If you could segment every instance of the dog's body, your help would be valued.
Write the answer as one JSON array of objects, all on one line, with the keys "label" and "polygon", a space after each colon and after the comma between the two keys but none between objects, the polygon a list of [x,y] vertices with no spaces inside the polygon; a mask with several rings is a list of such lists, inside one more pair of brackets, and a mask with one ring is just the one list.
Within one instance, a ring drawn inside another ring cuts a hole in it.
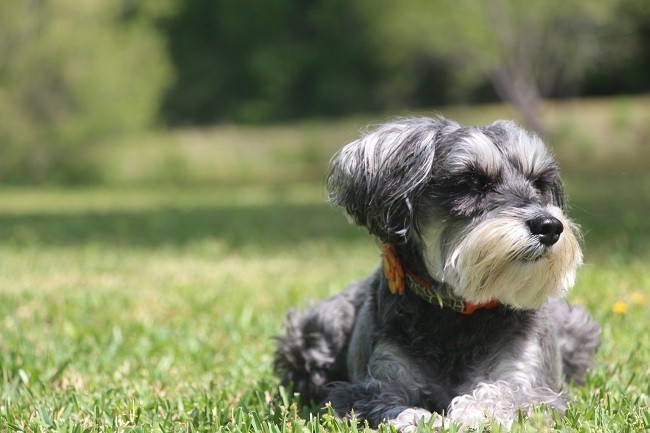
[{"label": "dog's body", "polygon": [[599,344],[599,327],[584,309],[570,306],[559,298],[572,286],[581,257],[576,228],[563,214],[564,201],[557,166],[539,139],[510,122],[498,122],[482,128],[463,126],[444,119],[409,119],[387,124],[342,149],[334,158],[328,184],[331,202],[345,208],[347,215],[378,239],[384,252],[384,267],[364,281],[351,285],[344,292],[301,313],[291,312],[287,318],[287,335],[281,339],[274,365],[284,384],[292,383],[305,400],[328,401],[339,416],[353,415],[373,426],[387,420],[402,431],[413,430],[421,418],[427,420],[435,413],[434,426],[442,424],[441,413],[465,428],[493,421],[509,427],[521,409],[526,413],[533,405],[544,404],[562,411],[566,405],[561,390],[562,380],[584,383],[585,373]]}]

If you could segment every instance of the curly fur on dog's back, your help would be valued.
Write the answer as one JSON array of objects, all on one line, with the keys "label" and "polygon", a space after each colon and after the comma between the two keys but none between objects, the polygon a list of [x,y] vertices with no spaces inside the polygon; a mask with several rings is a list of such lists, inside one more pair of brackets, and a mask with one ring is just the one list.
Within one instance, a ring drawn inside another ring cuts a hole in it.
[{"label": "curly fur on dog's back", "polygon": [[274,360],[274,369],[281,379],[282,384],[293,387],[294,391],[300,393],[303,402],[307,403],[311,400],[319,403],[324,397],[323,387],[328,383],[339,380],[348,380],[347,363],[347,349],[358,312],[366,297],[368,281],[351,284],[345,291],[304,311],[290,311],[285,319],[286,334],[278,339],[278,346]]}]

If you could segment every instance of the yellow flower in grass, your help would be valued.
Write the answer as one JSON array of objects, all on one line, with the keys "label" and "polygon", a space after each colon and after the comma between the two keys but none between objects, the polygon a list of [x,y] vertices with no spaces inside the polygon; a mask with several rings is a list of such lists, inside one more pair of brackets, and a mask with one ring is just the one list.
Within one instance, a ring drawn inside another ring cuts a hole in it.
[{"label": "yellow flower in grass", "polygon": [[640,306],[645,304],[646,298],[644,294],[640,292],[636,291],[630,295],[631,302],[635,305]]},{"label": "yellow flower in grass", "polygon": [[623,314],[627,313],[629,309],[629,305],[625,302],[621,301],[617,301],[613,304],[612,309],[615,314]]}]

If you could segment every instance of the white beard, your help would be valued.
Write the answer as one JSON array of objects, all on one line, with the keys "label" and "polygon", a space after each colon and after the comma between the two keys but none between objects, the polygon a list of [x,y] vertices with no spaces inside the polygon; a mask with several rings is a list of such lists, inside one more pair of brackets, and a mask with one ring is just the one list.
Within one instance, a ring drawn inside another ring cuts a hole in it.
[{"label": "white beard", "polygon": [[512,307],[529,309],[538,308],[551,297],[562,297],[574,285],[577,269],[582,263],[582,254],[576,234],[579,229],[563,215],[559,208],[550,206],[545,210],[561,221],[565,228],[557,243],[546,249],[530,232],[525,222],[527,218],[524,210],[514,210],[510,213],[484,221],[460,238],[448,257],[444,258],[440,246],[441,229],[432,225],[425,235],[425,257],[429,273],[435,278],[444,281],[452,287],[455,294],[473,303],[482,303],[495,300]]}]

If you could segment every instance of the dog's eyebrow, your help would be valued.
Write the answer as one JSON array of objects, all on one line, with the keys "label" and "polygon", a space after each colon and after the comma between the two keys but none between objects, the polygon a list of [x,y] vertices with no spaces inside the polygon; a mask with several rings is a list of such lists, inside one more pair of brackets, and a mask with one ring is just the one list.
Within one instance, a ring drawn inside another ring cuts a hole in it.
[{"label": "dog's eyebrow", "polygon": [[507,153],[507,159],[512,165],[529,178],[535,178],[545,173],[554,166],[554,160],[542,141],[537,135],[532,134],[520,129],[511,139],[512,141]]},{"label": "dog's eyebrow", "polygon": [[476,130],[471,130],[468,134],[460,138],[454,145],[453,151],[450,153],[448,162],[453,169],[462,170],[466,170],[469,168],[478,168],[484,171],[488,176],[495,177],[499,174],[502,162],[502,158],[498,150],[490,138],[480,131]]}]

